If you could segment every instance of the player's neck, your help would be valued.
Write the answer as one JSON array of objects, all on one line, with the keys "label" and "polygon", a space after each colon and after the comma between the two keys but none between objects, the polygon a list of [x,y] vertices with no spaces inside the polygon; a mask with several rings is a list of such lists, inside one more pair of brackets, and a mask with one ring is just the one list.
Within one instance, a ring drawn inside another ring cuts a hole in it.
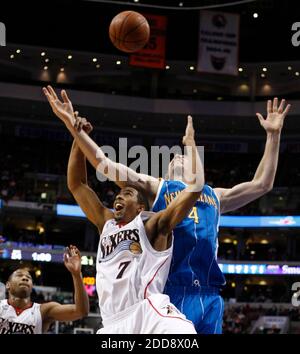
[{"label": "player's neck", "polygon": [[10,294],[8,301],[8,303],[12,306],[16,308],[20,308],[22,309],[31,306],[31,301],[30,297],[24,298],[20,298]]},{"label": "player's neck", "polygon": [[130,213],[123,215],[122,218],[118,219],[116,219],[116,222],[119,227],[122,227],[131,222],[138,216],[139,212],[130,212]]},{"label": "player's neck", "polygon": [[119,227],[120,228],[126,225],[127,224],[129,223],[125,221],[120,220],[122,221],[117,221],[117,224]]},{"label": "player's neck", "polygon": [[132,221],[133,220],[130,220],[126,217],[125,216],[120,219],[116,220],[118,226],[121,227],[125,226],[126,225]]}]

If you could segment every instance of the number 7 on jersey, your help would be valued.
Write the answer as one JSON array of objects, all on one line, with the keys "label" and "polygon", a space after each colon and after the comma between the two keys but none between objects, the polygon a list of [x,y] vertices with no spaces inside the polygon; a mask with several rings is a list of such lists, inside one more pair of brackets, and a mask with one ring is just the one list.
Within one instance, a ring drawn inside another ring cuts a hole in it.
[{"label": "number 7 on jersey", "polygon": [[116,278],[117,279],[121,279],[123,275],[123,274],[128,266],[131,262],[132,261],[128,261],[124,262],[120,263],[120,264],[118,268],[118,269],[122,268],[121,269]]}]

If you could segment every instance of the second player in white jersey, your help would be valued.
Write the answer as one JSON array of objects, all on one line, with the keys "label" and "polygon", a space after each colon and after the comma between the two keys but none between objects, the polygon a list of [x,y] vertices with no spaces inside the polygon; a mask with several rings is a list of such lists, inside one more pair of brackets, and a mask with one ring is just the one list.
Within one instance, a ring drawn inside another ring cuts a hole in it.
[{"label": "second player in white jersey", "polygon": [[42,317],[40,309],[41,304],[34,303],[30,304],[30,306],[22,311],[18,312],[18,310],[10,304],[9,304],[8,300],[5,299],[0,301],[0,334],[42,334]]},{"label": "second player in white jersey", "polygon": [[75,294],[75,304],[62,305],[53,301],[40,304],[31,302],[31,295],[33,287],[33,281],[29,269],[21,267],[17,269],[10,275],[6,284],[6,288],[8,295],[8,299],[0,300],[0,334],[12,334],[16,333],[29,334],[39,334],[47,331],[52,322],[57,321],[74,321],[87,315],[89,310],[89,303],[87,294],[85,290],[81,275],[81,258],[79,250],[74,246],[71,245],[64,254],[64,263],[66,267],[72,275]]}]

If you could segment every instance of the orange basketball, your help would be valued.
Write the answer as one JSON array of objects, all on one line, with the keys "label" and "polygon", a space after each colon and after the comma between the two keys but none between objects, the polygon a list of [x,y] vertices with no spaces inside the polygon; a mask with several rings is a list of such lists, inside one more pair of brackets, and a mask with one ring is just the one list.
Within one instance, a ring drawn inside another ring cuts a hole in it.
[{"label": "orange basketball", "polygon": [[109,28],[109,35],[112,42],[115,47],[124,52],[130,53],[135,52],[141,49],[145,46],[149,39],[150,33],[150,28],[148,22],[144,16],[137,12],[133,11],[123,11],[114,17],[111,22]]}]

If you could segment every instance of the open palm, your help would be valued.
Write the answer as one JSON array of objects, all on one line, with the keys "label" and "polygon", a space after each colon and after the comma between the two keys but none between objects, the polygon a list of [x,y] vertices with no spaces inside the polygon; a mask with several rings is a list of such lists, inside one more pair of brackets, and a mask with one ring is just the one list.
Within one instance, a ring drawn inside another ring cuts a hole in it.
[{"label": "open palm", "polygon": [[280,133],[284,123],[284,120],[289,111],[291,106],[290,104],[286,105],[286,103],[284,99],[283,98],[278,108],[278,99],[274,97],[273,104],[271,100],[268,100],[267,105],[267,117],[265,120],[263,117],[260,113],[256,113],[257,116],[263,128],[268,132],[276,133]]},{"label": "open palm", "polygon": [[81,270],[81,256],[79,251],[76,246],[70,245],[70,247],[67,247],[66,251],[64,254],[64,263],[67,269],[73,274],[80,274]]},{"label": "open palm", "polygon": [[53,88],[50,85],[46,87],[48,88],[43,88],[43,91],[47,99],[51,106],[53,111],[58,118],[59,118],[65,123],[69,122],[72,123],[74,122],[74,112],[73,108],[72,103],[69,99],[65,90],[62,90],[61,93],[62,101],[58,98]]}]

